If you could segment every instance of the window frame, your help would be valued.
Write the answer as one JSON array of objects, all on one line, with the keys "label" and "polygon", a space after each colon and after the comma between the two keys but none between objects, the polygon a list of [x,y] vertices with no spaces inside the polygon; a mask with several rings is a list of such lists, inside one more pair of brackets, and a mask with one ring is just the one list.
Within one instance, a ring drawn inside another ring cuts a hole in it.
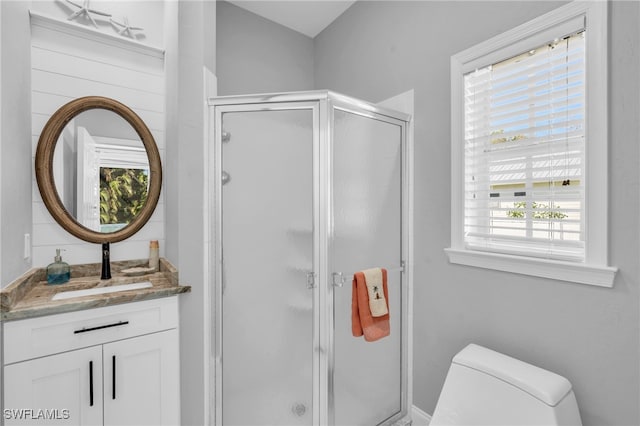
[{"label": "window frame", "polygon": [[[590,2],[574,1],[463,51],[451,57],[451,180],[452,184],[451,213],[451,247],[444,250],[452,263],[612,288],[617,268],[608,266],[608,65],[607,30],[608,2]],[[577,19],[584,19],[587,32],[586,53],[585,204],[585,262],[562,261],[525,256],[496,253],[466,248],[464,238],[464,171],[464,122],[464,72],[470,67],[479,67],[503,60],[536,47],[550,32],[559,31]]]}]

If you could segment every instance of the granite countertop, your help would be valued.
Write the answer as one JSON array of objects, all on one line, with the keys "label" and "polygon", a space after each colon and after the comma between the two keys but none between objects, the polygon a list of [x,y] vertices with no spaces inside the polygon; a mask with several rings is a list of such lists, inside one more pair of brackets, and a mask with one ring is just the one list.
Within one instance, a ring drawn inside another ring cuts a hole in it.
[{"label": "granite countertop", "polygon": [[[190,292],[192,287],[178,284],[178,270],[167,259],[161,258],[159,271],[136,276],[129,276],[121,271],[148,266],[148,260],[138,260],[111,262],[112,279],[100,280],[101,263],[78,265],[71,265],[71,280],[60,285],[49,285],[46,281],[46,268],[33,268],[5,288],[0,291],[0,320],[5,321],[22,319],[107,306],[118,304],[170,296]],[[51,300],[57,293],[69,291],[143,282],[151,282],[153,287],[77,297],[59,300]]]}]

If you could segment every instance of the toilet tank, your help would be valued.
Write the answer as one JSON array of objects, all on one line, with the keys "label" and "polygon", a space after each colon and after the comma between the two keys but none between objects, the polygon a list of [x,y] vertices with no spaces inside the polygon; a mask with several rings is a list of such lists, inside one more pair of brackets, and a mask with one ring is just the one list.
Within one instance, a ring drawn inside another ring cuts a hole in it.
[{"label": "toilet tank", "polygon": [[582,425],[575,397],[570,382],[565,378],[554,373],[471,343],[454,357],[448,373],[430,424],[434,426],[441,425]]}]

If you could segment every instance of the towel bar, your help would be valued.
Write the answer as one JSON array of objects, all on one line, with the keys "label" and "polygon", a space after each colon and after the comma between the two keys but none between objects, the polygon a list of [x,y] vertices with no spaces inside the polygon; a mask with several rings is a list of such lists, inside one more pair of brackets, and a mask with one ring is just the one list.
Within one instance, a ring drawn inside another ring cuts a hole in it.
[{"label": "towel bar", "polygon": [[[353,276],[356,272],[351,273],[336,272],[332,273],[333,281],[333,285],[336,287],[341,287],[344,285],[346,276]],[[400,267],[392,268],[385,268],[388,273],[397,272],[405,272],[405,263],[403,260]]]}]

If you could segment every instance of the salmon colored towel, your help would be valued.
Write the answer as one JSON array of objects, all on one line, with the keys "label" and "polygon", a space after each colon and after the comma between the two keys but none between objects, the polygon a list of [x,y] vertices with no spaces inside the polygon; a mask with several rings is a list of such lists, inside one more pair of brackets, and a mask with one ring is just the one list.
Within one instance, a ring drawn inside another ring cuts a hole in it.
[{"label": "salmon colored towel", "polygon": [[[371,342],[378,340],[390,334],[390,329],[389,314],[378,317],[373,317],[370,310],[369,303],[369,297],[365,277],[363,272],[358,272],[354,274],[352,285],[352,333],[354,337],[364,336],[366,341]],[[383,290],[388,310],[388,304],[387,273],[386,269],[381,269],[383,281]]]}]

